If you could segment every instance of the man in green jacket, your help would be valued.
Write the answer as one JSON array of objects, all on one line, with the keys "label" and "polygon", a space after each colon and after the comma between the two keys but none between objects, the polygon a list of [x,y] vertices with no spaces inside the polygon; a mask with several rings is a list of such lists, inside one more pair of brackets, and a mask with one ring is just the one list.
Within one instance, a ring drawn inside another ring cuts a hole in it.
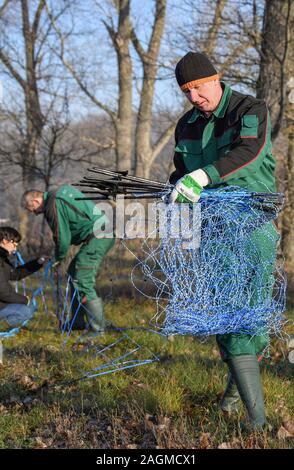
[{"label": "man in green jacket", "polygon": [[[265,102],[232,90],[228,85],[220,81],[218,73],[208,58],[202,53],[189,52],[178,62],[175,72],[178,84],[193,107],[179,120],[175,132],[176,144],[174,158],[175,171],[170,175],[170,182],[175,185],[168,202],[188,202],[197,203],[204,188],[219,188],[231,185],[238,186],[257,192],[272,192],[276,190],[274,171],[275,167],[275,160],[272,153],[270,118]],[[259,356],[268,344],[267,335],[252,336],[244,334],[217,335],[217,340],[223,360],[227,362],[229,369],[228,384],[221,403],[221,408],[227,412],[236,412],[241,398],[247,410],[250,422],[253,427],[261,427],[266,423],[263,395],[257,356]],[[260,256],[267,259],[266,265],[272,267],[262,274],[272,281],[275,262],[277,243],[279,237],[272,223],[268,223],[264,228],[254,231],[250,242],[255,244],[254,252],[258,251]]]},{"label": "man in green jacket", "polygon": [[[102,238],[96,238],[94,231],[97,226],[101,227],[109,221],[95,205],[92,201],[86,200],[81,192],[69,185],[63,185],[57,191],[45,192],[37,190],[27,190],[23,196],[23,204],[26,209],[36,215],[43,213],[52,231],[55,244],[55,262],[59,263],[65,260],[68,250],[71,245],[81,246],[78,252],[69,265],[68,272],[72,279],[73,287],[72,291],[77,293],[72,306],[72,329],[83,329],[87,326],[95,333],[103,333],[105,324],[102,301],[97,295],[95,288],[97,274],[104,257],[114,244],[113,234],[108,234]],[[85,324],[84,315],[88,321],[88,325]]]}]

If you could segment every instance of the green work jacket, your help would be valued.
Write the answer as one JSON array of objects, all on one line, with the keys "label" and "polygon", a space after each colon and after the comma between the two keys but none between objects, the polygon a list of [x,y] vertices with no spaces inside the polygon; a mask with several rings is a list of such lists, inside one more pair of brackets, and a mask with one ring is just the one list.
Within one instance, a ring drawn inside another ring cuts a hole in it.
[{"label": "green work jacket", "polygon": [[65,259],[70,245],[79,245],[89,239],[93,234],[97,220],[99,219],[99,227],[110,220],[96,207],[92,201],[88,200],[76,200],[76,198],[84,198],[85,196],[75,188],[69,185],[62,185],[57,192],[44,192],[44,215],[52,231],[55,244],[55,257],[57,261],[61,261]]},{"label": "green work jacket", "polygon": [[275,159],[272,154],[271,133],[271,127],[269,114],[265,102],[232,90],[228,85],[222,83],[223,93],[221,100],[217,108],[208,119],[203,113],[194,107],[179,120],[175,132],[175,147],[174,162],[176,170],[170,175],[170,183],[175,184],[178,179],[186,174],[198,169],[202,169],[210,176],[211,184],[207,188],[216,188],[231,185],[243,187],[253,191],[262,192],[276,191],[274,171],[275,171]]}]

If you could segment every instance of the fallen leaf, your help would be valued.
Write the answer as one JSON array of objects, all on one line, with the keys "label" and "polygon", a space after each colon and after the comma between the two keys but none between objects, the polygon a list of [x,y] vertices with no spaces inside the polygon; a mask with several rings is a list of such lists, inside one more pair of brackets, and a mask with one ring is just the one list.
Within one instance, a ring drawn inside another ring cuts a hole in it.
[{"label": "fallen leaf", "polygon": [[289,419],[284,421],[283,420],[283,425],[286,430],[294,437],[294,421]]},{"label": "fallen leaf", "polygon": [[24,385],[28,385],[32,383],[32,379],[27,375],[24,375],[19,377],[19,382]]},{"label": "fallen leaf", "polygon": [[230,442],[224,442],[222,443],[216,448],[221,449],[232,449],[232,444],[231,446]]},{"label": "fallen leaf", "polygon": [[216,348],[213,348],[211,353],[212,357],[216,358],[220,357],[220,353],[219,352]]},{"label": "fallen leaf", "polygon": [[277,434],[278,439],[284,439],[294,437],[292,433],[291,433],[283,426],[281,426],[278,431]]},{"label": "fallen leaf", "polygon": [[166,427],[170,425],[171,419],[169,417],[165,416],[160,416],[158,419],[159,424],[164,425]]},{"label": "fallen leaf", "polygon": [[209,447],[210,445],[210,433],[202,433],[199,439],[201,449],[205,449]]},{"label": "fallen leaf", "polygon": [[54,353],[59,353],[60,351],[60,349],[53,345],[47,345],[46,347],[47,351]]},{"label": "fallen leaf", "polygon": [[39,437],[36,437],[36,444],[35,448],[41,448],[43,449],[48,447],[46,443],[42,441],[43,440]]},{"label": "fallen leaf", "polygon": [[164,424],[160,424],[156,426],[156,429],[160,431],[163,431],[167,429],[167,426]]},{"label": "fallen leaf", "polygon": [[133,385],[140,388],[148,388],[146,384],[139,381],[140,380],[136,380],[132,382],[132,386]]}]

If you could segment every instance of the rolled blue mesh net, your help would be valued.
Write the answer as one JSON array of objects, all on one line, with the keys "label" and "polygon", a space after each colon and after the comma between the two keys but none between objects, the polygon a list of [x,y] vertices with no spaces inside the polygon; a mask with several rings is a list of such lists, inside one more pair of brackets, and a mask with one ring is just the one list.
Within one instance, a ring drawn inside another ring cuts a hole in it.
[{"label": "rolled blue mesh net", "polygon": [[230,333],[242,333],[257,335],[266,332],[279,335],[284,320],[286,280],[281,261],[277,261],[277,251],[280,238],[274,224],[283,202],[283,196],[278,193],[253,193],[237,188],[229,187],[224,189],[204,191],[197,207],[201,209],[196,218],[197,223],[193,226],[194,240],[192,244],[185,241],[185,227],[179,236],[171,236],[173,225],[178,222],[182,205],[192,213],[193,207],[186,204],[173,204],[166,207],[164,216],[166,229],[163,237],[155,240],[152,236],[145,240],[142,246],[144,257],[139,260],[133,270],[132,275],[134,286],[139,276],[143,276],[153,283],[155,290],[154,296],[146,295],[156,300],[156,314],[152,321],[165,335],[186,334],[201,336]]}]

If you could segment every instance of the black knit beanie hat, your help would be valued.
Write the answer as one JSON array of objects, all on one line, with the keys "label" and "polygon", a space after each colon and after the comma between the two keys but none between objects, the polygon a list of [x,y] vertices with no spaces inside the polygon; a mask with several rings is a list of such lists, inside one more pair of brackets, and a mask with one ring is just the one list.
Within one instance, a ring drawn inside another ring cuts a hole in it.
[{"label": "black knit beanie hat", "polygon": [[185,91],[194,87],[202,83],[218,79],[219,76],[216,70],[206,55],[202,53],[194,52],[188,52],[176,65],[175,73],[177,81],[181,89]]}]

